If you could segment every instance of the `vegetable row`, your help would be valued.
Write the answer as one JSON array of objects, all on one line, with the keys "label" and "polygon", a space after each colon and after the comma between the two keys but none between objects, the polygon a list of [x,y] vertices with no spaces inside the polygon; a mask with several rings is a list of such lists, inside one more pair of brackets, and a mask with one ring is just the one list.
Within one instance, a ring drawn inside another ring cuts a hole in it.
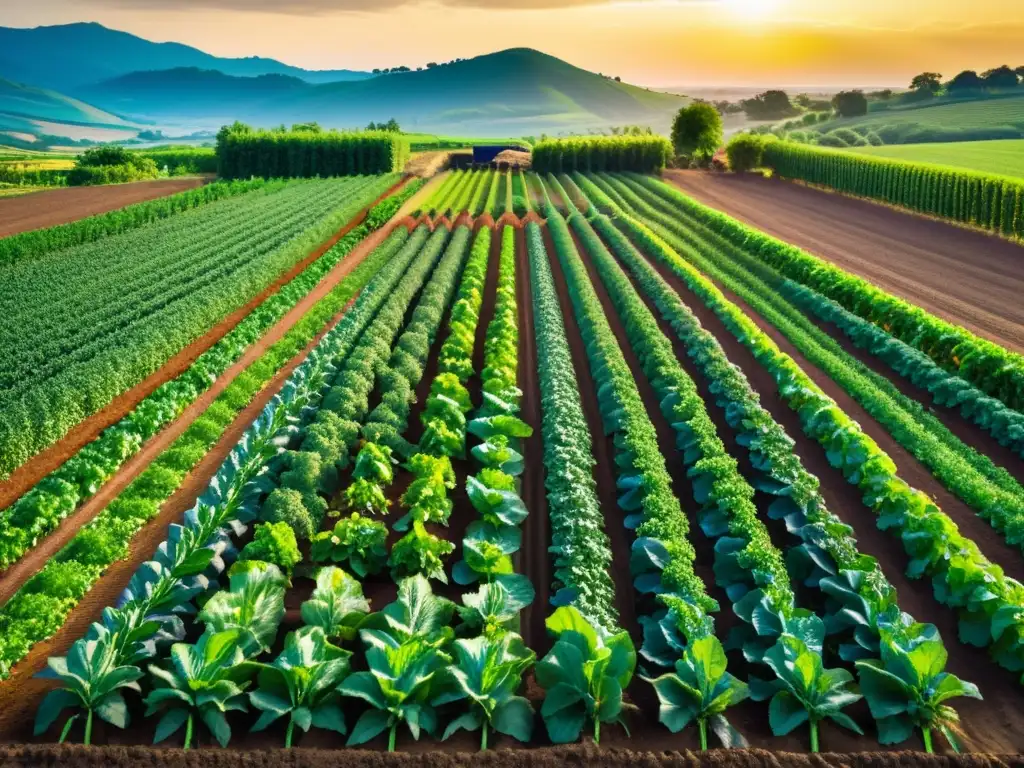
[{"label": "vegetable row", "polygon": [[[164,364],[172,356],[269,285],[389,186],[387,177],[372,179],[310,182],[288,185],[273,193],[254,193],[207,205],[139,229],[7,268],[0,303],[4,317],[0,324],[5,374],[0,379],[0,473],[4,476]],[[262,223],[255,229],[250,226],[253,215]]]}]

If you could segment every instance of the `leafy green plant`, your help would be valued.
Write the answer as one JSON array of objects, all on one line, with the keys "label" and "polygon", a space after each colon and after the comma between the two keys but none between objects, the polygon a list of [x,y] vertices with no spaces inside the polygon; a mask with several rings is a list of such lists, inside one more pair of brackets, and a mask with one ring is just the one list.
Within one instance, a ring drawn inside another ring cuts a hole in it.
[{"label": "leafy green plant", "polygon": [[230,577],[229,589],[216,592],[203,608],[198,617],[199,621],[204,622],[208,631],[220,632],[237,628],[240,632],[239,644],[246,658],[250,658],[269,649],[272,645],[285,612],[284,597],[287,581],[276,566],[260,562],[252,562],[247,570],[235,572]]},{"label": "leafy green plant", "polygon": [[429,533],[421,522],[415,521],[410,532],[394,544],[387,562],[396,581],[416,574],[421,574],[445,583],[449,583],[444,567],[444,559],[454,551],[454,544]]},{"label": "leafy green plant", "polygon": [[243,548],[239,554],[239,561],[259,561],[275,564],[290,579],[294,566],[302,560],[293,529],[284,522],[256,524],[254,531],[254,539]]},{"label": "leafy green plant", "polygon": [[925,640],[908,649],[896,644],[889,633],[882,632],[881,659],[869,659],[856,662],[862,692],[877,723],[879,741],[883,744],[898,744],[908,739],[916,727],[922,731],[926,752],[933,753],[932,731],[937,729],[957,752],[960,748],[954,734],[960,718],[955,710],[945,702],[956,697],[982,698],[977,686],[944,671],[948,654],[939,640]]},{"label": "leafy green plant", "polygon": [[342,695],[363,699],[372,706],[358,720],[348,740],[349,746],[365,743],[385,731],[389,734],[389,752],[394,750],[398,726],[404,722],[417,741],[422,730],[432,735],[437,725],[437,716],[431,703],[436,674],[452,661],[443,649],[454,636],[449,625],[455,606],[449,601],[434,595],[426,578],[418,574],[399,583],[398,600],[368,618],[360,633],[369,670],[354,673],[343,682],[339,690]]},{"label": "leafy green plant", "polygon": [[701,749],[708,749],[707,730],[709,724],[725,748],[746,746],[746,741],[727,720],[724,714],[728,708],[748,698],[750,694],[747,685],[728,672],[725,652],[719,640],[713,636],[706,636],[691,642],[680,659],[676,662],[674,674],[670,673],[648,681],[654,686],[660,702],[659,720],[674,733],[678,733],[696,719],[698,725]]},{"label": "leafy green plant", "polygon": [[295,725],[307,733],[310,727],[332,730],[343,735],[347,732],[341,707],[338,686],[348,674],[350,653],[330,644],[323,630],[318,626],[306,626],[288,635],[284,650],[271,665],[261,665],[257,680],[257,689],[249,693],[250,703],[262,713],[251,730],[260,732],[281,717],[287,715],[288,719],[284,748],[291,748]]},{"label": "leafy green plant", "polygon": [[304,623],[321,629],[327,638],[337,638],[343,641],[353,639],[370,609],[370,604],[363,595],[361,583],[339,568],[330,566],[320,569],[316,578],[316,586],[310,598],[301,605],[301,613]]},{"label": "leafy green plant", "polygon": [[442,739],[446,740],[461,728],[470,731],[481,729],[480,750],[487,750],[489,729],[511,736],[521,742],[528,742],[532,736],[534,711],[528,700],[515,694],[521,683],[523,675],[535,661],[535,654],[524,645],[521,637],[512,632],[499,635],[456,640],[454,644],[455,662],[443,671],[439,685],[440,692],[435,695],[431,703],[436,706],[469,699],[469,711],[454,719],[444,731]]},{"label": "leafy green plant", "polygon": [[361,578],[379,573],[383,568],[387,560],[386,540],[388,533],[387,524],[364,517],[354,512],[349,518],[342,518],[337,522],[332,530],[319,533],[312,540],[310,559],[315,563],[333,562],[339,564],[346,564],[351,571]]},{"label": "leafy green plant", "polygon": [[401,501],[402,505],[410,511],[394,524],[394,528],[399,531],[405,531],[413,521],[447,524],[453,506],[446,492],[455,487],[455,475],[448,455],[442,454],[434,456],[421,452],[413,455],[407,464],[415,478],[403,495]]},{"label": "leafy green plant", "polygon": [[490,582],[482,584],[476,593],[464,593],[462,599],[463,605],[455,607],[463,623],[460,627],[460,633],[474,635],[480,634],[486,637],[500,636],[517,628],[521,611],[531,604],[535,597],[535,590],[529,579],[521,575],[501,576]]},{"label": "leafy green plant", "polygon": [[[775,735],[785,735],[806,722],[810,725],[811,752],[819,752],[818,723],[827,718],[842,726],[862,735],[864,731],[841,709],[863,698],[849,687],[853,680],[853,675],[843,668],[825,669],[821,655],[821,634],[808,633],[803,639],[791,634],[783,634],[774,646],[765,652],[763,660],[777,676],[769,682],[750,677],[750,696],[757,701],[771,699],[769,710],[769,723]],[[812,649],[805,640],[816,645]]]},{"label": "leafy green plant", "polygon": [[[124,689],[142,693],[138,681],[143,675],[142,670],[130,664],[118,664],[117,638],[104,627],[98,626],[93,636],[76,640],[65,658],[51,657],[48,661],[48,669],[40,673],[40,677],[59,680],[63,686],[48,693],[38,709],[33,732],[38,736],[47,730],[67,707],[85,709],[86,716],[84,745],[91,744],[94,716],[120,728],[125,728],[129,723],[129,711],[123,695]],[[80,715],[69,717],[62,730],[60,743],[65,741],[74,722]]]},{"label": "leafy green plant", "polygon": [[232,734],[225,715],[230,711],[247,711],[245,691],[256,671],[256,665],[247,661],[244,650],[245,634],[238,628],[218,631],[209,627],[195,644],[176,643],[171,647],[167,668],[151,664],[148,669],[154,680],[154,688],[145,699],[147,717],[162,712],[154,737],[154,743],[165,741],[185,725],[184,749],[190,748],[193,736],[194,718],[197,714],[223,748],[227,746]]},{"label": "leafy green plant", "polygon": [[600,723],[618,723],[626,727],[622,717],[623,711],[633,706],[623,702],[623,692],[632,678],[636,662],[635,648],[627,632],[610,633],[590,623],[575,607],[563,606],[546,619],[546,627],[555,635],[556,640],[549,653],[535,665],[535,674],[538,684],[547,691],[541,711],[550,738],[555,744],[576,741],[588,720],[593,722],[593,741],[600,742]]}]

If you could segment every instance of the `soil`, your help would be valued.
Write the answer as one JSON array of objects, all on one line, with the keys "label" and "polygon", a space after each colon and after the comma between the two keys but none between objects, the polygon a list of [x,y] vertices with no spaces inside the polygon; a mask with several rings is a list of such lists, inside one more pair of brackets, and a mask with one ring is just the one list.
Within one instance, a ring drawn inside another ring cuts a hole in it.
[{"label": "soil", "polygon": [[882,288],[974,333],[1019,352],[1024,350],[1024,251],[1020,244],[868,201],[856,199],[776,178],[691,171],[665,171],[665,178],[699,201],[863,277]]},{"label": "soil", "polygon": [[418,176],[422,178],[428,178],[435,175],[446,167],[450,161],[451,151],[427,151],[414,153],[407,163],[404,170],[406,174]]},{"label": "soil", "polygon": [[206,184],[212,178],[203,176],[128,183],[124,184],[52,189],[0,200],[0,238],[26,231],[64,224],[134,204],[174,194]]},{"label": "soil", "polygon": [[525,440],[523,453],[526,461],[520,493],[529,513],[523,524],[523,548],[520,554],[520,570],[530,578],[536,592],[536,599],[523,614],[521,621],[521,633],[527,644],[541,658],[549,651],[550,641],[544,622],[547,614],[552,570],[548,548],[550,540],[550,527],[544,482],[543,447],[538,366],[529,263],[524,229],[516,230],[516,289],[519,326],[519,386],[523,393],[520,417],[533,428],[533,435]]},{"label": "soil", "polygon": [[[822,447],[804,434],[798,417],[780,397],[773,378],[678,277],[652,260],[654,265],[704,325],[718,340],[730,361],[741,368],[766,408],[796,443],[796,450],[806,469],[820,479],[822,495],[829,509],[854,529],[860,551],[876,558],[898,593],[900,606],[918,621],[935,624],[944,639],[949,656],[948,671],[977,684],[985,700],[958,699],[955,705],[973,749],[996,752],[1012,752],[1024,749],[1023,723],[1019,706],[1020,692],[1015,675],[1009,675],[988,658],[985,652],[958,642],[956,612],[934,600],[928,580],[913,581],[904,575],[908,559],[899,540],[876,528],[873,514],[862,504],[859,494],[828,462]],[[719,285],[725,296],[749,315],[808,375],[896,461],[903,479],[929,493],[938,485],[932,476],[896,443],[884,429],[824,373],[809,363],[779,332],[728,290]],[[964,535],[975,539],[986,553],[990,540],[999,536],[969,509],[964,513],[941,500],[940,505],[956,521]],[[685,358],[685,346],[675,345],[681,363]],[[918,736],[906,744],[923,748]],[[672,340],[676,338],[665,323],[661,325]],[[708,401],[709,412],[718,410],[712,401]],[[864,740],[877,749],[874,740]]]},{"label": "soil", "polygon": [[62,766],[66,768],[136,768],[143,765],[158,768],[348,768],[576,768],[825,768],[916,768],[1009,768],[1024,765],[1020,755],[987,755],[969,754],[954,756],[928,755],[915,752],[823,754],[772,752],[757,749],[694,751],[643,751],[582,744],[531,750],[494,749],[487,752],[426,750],[389,753],[364,749],[331,750],[310,748],[251,750],[209,748],[186,751],[178,749],[142,747],[85,747],[78,745],[16,745],[0,749],[0,765],[4,768],[34,768],[38,766]]},{"label": "soil", "polygon": [[[250,301],[229,315],[171,358],[157,371],[78,424],[60,440],[37,454],[0,483],[0,509],[7,507],[98,436],[107,427],[118,422],[161,385],[183,374],[200,355],[219,341],[250,313],[319,258],[353,229],[361,223],[372,206],[404,184],[403,179],[352,218],[347,224],[298,263],[281,275]],[[358,246],[318,285],[319,297],[323,295],[355,267],[367,252]],[[386,226],[362,242],[380,242],[381,232],[390,233],[391,229]],[[291,317],[293,323],[299,318],[290,313],[281,323]],[[218,382],[225,381],[226,372]]]}]

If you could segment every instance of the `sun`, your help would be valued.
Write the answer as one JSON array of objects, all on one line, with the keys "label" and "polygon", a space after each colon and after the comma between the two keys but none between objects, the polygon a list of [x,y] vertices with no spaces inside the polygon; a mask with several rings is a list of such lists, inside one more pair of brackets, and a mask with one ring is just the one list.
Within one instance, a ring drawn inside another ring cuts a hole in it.
[{"label": "sun", "polygon": [[730,12],[738,17],[749,20],[754,19],[762,19],[767,17],[777,10],[779,4],[779,0],[722,0],[722,3]]}]

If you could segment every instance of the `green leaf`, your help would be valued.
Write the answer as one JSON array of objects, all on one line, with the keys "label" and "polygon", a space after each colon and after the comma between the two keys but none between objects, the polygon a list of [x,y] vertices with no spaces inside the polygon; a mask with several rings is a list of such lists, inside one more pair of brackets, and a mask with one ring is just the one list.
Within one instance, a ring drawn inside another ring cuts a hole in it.
[{"label": "green leaf", "polygon": [[189,716],[189,710],[182,708],[176,708],[166,711],[158,722],[154,736],[153,743],[156,744],[163,742],[175,734],[187,720]]},{"label": "green leaf", "polygon": [[492,715],[492,725],[496,731],[512,737],[523,743],[528,743],[532,737],[534,722],[534,713],[529,701],[522,697],[516,696],[511,696],[499,704],[495,709]]},{"label": "green leaf", "polygon": [[345,746],[355,746],[370,741],[389,728],[391,722],[389,713],[378,709],[373,709],[365,711],[357,722]]},{"label": "green leaf", "polygon": [[45,732],[60,715],[63,710],[69,707],[76,707],[81,705],[81,700],[77,695],[66,689],[58,689],[49,691],[42,701],[37,711],[33,734],[39,736]]},{"label": "green leaf", "polygon": [[809,720],[808,712],[798,700],[787,691],[780,691],[772,698],[769,708],[769,721],[773,734],[777,736],[784,736],[805,722]]}]

